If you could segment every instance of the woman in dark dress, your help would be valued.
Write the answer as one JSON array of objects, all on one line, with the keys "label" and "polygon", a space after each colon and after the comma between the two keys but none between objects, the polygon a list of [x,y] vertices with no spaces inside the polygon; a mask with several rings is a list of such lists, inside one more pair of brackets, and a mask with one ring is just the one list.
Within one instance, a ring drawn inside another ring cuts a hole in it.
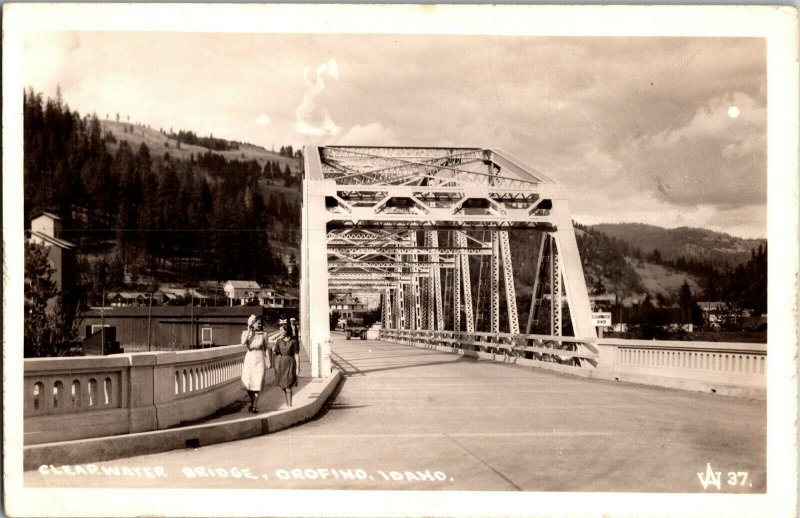
[{"label": "woman in dark dress", "polygon": [[294,386],[296,381],[297,355],[299,351],[298,342],[294,336],[288,322],[280,328],[281,333],[275,344],[275,361],[277,384],[284,390],[287,408],[292,406],[292,386]]}]

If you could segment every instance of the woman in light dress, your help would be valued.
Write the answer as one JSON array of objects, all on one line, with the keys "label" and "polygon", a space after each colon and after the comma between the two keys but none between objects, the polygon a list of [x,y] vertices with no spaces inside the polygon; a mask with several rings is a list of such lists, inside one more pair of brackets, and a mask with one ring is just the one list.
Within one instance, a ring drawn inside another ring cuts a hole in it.
[{"label": "woman in light dress", "polygon": [[247,347],[242,370],[241,380],[245,386],[250,401],[249,412],[258,413],[258,399],[264,383],[266,365],[265,354],[267,346],[267,339],[265,334],[262,330],[261,322],[259,318],[252,314],[248,319],[247,329],[242,334],[241,343]]}]

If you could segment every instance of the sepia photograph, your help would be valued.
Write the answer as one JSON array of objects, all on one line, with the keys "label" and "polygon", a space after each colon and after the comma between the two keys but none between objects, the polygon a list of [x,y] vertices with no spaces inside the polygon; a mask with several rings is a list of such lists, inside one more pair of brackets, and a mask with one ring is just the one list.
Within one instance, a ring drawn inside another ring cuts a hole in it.
[{"label": "sepia photograph", "polygon": [[797,515],[797,397],[798,142],[797,11],[787,7],[389,5],[11,4],[3,8],[4,502],[8,516],[788,516]]}]

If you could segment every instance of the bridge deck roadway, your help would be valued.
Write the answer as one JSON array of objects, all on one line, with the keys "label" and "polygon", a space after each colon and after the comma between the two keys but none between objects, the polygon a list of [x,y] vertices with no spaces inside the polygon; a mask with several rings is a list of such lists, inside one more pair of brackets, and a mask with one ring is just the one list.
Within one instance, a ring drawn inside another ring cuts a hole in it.
[{"label": "bridge deck roadway", "polygon": [[[317,419],[281,432],[242,441],[100,463],[101,468],[161,467],[167,478],[105,475],[71,476],[43,476],[34,470],[24,475],[28,486],[350,489],[560,491],[704,492],[697,472],[706,473],[708,463],[722,474],[721,491],[762,492],[766,489],[766,402],[579,378],[547,371],[473,360],[424,349],[372,341],[336,339],[333,344],[333,360],[347,374],[329,407]],[[748,472],[744,485],[728,486],[727,472]],[[232,479],[240,470],[248,468],[250,478]]]}]

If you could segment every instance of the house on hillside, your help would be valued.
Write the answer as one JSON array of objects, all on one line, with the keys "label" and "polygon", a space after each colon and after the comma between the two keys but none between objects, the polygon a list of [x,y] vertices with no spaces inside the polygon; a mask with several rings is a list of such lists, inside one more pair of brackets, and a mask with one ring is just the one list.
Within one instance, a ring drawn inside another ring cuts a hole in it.
[{"label": "house on hillside", "polygon": [[329,304],[331,313],[336,310],[342,318],[349,318],[353,317],[353,313],[367,310],[367,305],[358,298],[349,293],[346,294],[338,295]]},{"label": "house on hillside", "polygon": [[256,281],[242,280],[230,280],[225,283],[223,290],[229,300],[229,306],[240,305],[245,305],[256,300],[259,296],[261,289],[260,285]]},{"label": "house on hillside", "polygon": [[29,238],[30,242],[42,245],[47,249],[48,257],[48,262],[54,271],[51,277],[55,284],[57,291],[61,292],[68,291],[73,287],[75,276],[75,245],[61,238],[61,218],[48,212],[43,212],[38,216],[32,219]]},{"label": "house on hillside", "polygon": [[282,294],[270,288],[261,288],[258,296],[259,302],[262,306],[270,308],[297,308],[299,299],[296,297],[286,294]]},{"label": "house on hillside", "polygon": [[171,304],[182,305],[190,304],[199,305],[204,305],[208,302],[209,297],[192,288],[193,289],[167,287],[162,285],[153,295],[155,301],[163,305]]},{"label": "house on hillside", "polygon": [[142,292],[113,292],[106,295],[106,303],[113,307],[138,306],[148,305],[149,301],[149,295]]},{"label": "house on hillside", "polygon": [[104,327],[114,329],[113,333],[115,340],[126,353],[133,352],[163,350],[176,351],[224,345],[240,344],[242,330],[246,328],[248,318],[252,313],[261,318],[264,314],[263,308],[239,306],[229,307],[163,306],[143,307],[129,306],[122,307],[88,310],[81,315],[80,328],[83,339],[87,340]]}]

